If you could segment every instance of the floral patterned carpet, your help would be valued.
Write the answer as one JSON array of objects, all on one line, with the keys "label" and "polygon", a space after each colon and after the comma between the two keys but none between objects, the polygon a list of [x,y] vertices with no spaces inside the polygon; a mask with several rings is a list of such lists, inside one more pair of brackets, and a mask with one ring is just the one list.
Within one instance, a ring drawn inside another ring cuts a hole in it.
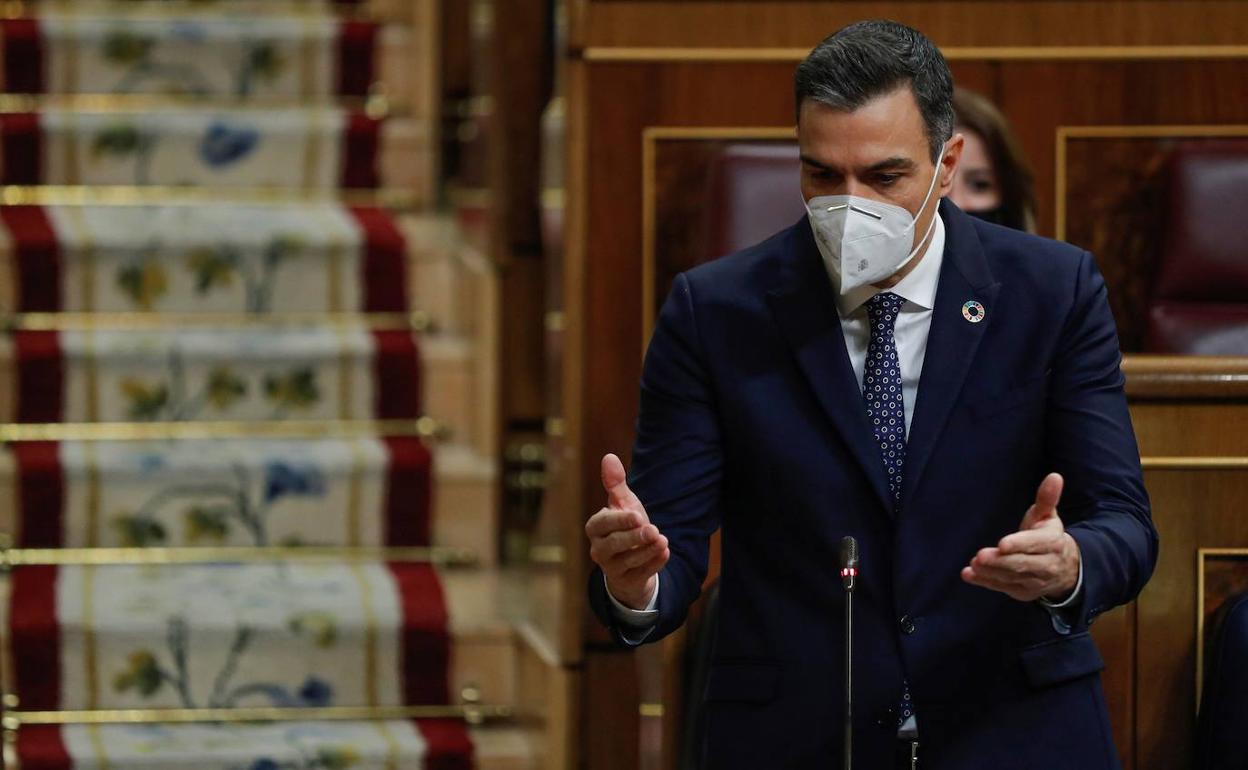
[{"label": "floral patterned carpet", "polygon": [[[8,322],[0,346],[0,426],[11,437],[0,450],[0,528],[20,563],[9,572],[2,653],[7,765],[33,770],[258,770],[402,768],[466,770],[477,765],[477,750],[452,685],[456,613],[440,567],[351,549],[435,548],[436,449],[415,426],[424,409],[420,331],[374,314],[414,318],[408,243],[392,212],[380,204],[358,205],[359,191],[382,190],[394,179],[382,158],[391,119],[364,108],[380,79],[384,21],[360,21],[341,4],[309,2],[301,13],[276,12],[263,0],[203,0],[170,11],[154,0],[135,0],[118,9],[68,14],[52,9],[0,21],[0,72],[6,92],[32,97],[0,115],[0,181],[31,192],[0,207],[0,315]],[[323,557],[242,558],[239,549],[317,547]],[[229,716],[238,709],[309,709],[274,721]],[[395,708],[451,707],[435,718],[395,719]],[[109,200],[47,192],[99,187],[123,191]],[[186,438],[172,427],[243,426]],[[161,721],[161,715],[211,709],[212,718]],[[167,563],[134,554],[152,554],[197,554]],[[295,438],[282,428],[294,422],[306,429]]]}]

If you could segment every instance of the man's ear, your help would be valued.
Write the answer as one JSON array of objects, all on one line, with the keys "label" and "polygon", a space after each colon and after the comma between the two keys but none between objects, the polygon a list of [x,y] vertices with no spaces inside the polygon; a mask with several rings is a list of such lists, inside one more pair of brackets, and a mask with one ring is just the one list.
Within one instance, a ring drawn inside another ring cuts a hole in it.
[{"label": "man's ear", "polygon": [[946,145],[941,160],[940,183],[939,181],[940,196],[943,197],[951,191],[964,147],[964,136],[960,133],[955,133]]}]

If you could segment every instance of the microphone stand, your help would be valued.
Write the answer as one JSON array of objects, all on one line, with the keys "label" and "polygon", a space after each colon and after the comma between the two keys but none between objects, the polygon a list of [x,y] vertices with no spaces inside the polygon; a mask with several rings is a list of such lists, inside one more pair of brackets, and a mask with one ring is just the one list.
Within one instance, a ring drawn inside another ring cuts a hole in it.
[{"label": "microphone stand", "polygon": [[852,770],[852,739],[853,735],[852,724],[852,613],[853,591],[851,575],[851,582],[845,592],[845,650],[844,739],[844,755],[843,766],[844,770]]},{"label": "microphone stand", "polygon": [[842,541],[842,564],[841,575],[845,592],[845,611],[844,624],[845,628],[844,661],[844,745],[843,770],[852,770],[852,746],[853,732],[852,717],[853,699],[852,676],[853,598],[858,568],[858,543],[853,537],[845,537]]}]

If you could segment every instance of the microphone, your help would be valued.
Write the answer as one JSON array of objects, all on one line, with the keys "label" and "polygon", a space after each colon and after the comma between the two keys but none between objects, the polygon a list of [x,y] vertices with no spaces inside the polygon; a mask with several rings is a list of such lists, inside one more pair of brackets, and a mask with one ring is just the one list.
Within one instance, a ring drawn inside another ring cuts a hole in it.
[{"label": "microphone", "polygon": [[852,739],[853,735],[852,720],[852,601],[859,565],[859,550],[857,540],[851,536],[845,536],[841,542],[841,574],[845,595],[844,685],[844,747],[843,766],[844,770],[852,770]]},{"label": "microphone", "polygon": [[851,536],[845,536],[841,542],[841,568],[840,572],[845,590],[852,592],[855,586],[855,580],[858,573],[859,553],[857,540]]}]

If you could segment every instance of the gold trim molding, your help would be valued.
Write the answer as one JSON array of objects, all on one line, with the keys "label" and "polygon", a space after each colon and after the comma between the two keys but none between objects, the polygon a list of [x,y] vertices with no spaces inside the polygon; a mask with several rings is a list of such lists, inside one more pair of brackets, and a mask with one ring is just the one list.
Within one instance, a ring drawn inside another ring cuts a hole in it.
[{"label": "gold trim molding", "polygon": [[[960,46],[940,47],[943,54],[949,61],[1043,61],[1229,59],[1248,58],[1248,45],[1172,45],[1168,46],[1000,46],[994,47]],[[798,63],[810,53],[810,48],[794,47],[586,47],[582,54],[585,61],[592,63],[696,62],[701,63],[731,62]]]},{"label": "gold trim molding", "polygon": [[1146,456],[1141,458],[1141,465],[1144,471],[1235,471],[1248,470],[1248,457],[1234,456],[1214,456],[1202,457],[1180,456]]}]

